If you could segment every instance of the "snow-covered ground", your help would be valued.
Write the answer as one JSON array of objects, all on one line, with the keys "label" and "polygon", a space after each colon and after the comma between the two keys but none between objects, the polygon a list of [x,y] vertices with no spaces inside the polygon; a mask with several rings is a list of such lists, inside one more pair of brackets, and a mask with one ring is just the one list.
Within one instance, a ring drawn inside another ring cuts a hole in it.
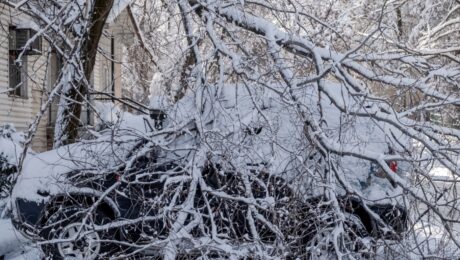
[{"label": "snow-covered ground", "polygon": [[10,219],[6,218],[4,219],[0,219],[0,256],[4,256],[6,260],[38,260],[42,258],[42,252],[37,248],[31,245],[30,241],[25,238],[13,227]]}]

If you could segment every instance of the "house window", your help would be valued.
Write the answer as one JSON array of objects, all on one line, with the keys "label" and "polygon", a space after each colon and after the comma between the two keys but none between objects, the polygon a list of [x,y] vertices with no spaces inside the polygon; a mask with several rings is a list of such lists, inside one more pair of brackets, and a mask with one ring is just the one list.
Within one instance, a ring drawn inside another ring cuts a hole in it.
[{"label": "house window", "polygon": [[18,64],[17,60],[19,56],[20,51],[9,50],[9,88],[11,89],[10,94],[11,95],[20,97],[27,98],[27,56],[23,55],[20,62]]},{"label": "house window", "polygon": [[29,28],[20,28],[13,26],[9,26],[9,50],[23,51],[25,55],[41,55],[42,51],[42,37],[35,35],[38,33],[34,30]]},{"label": "house window", "polygon": [[[28,90],[27,87],[27,56],[32,55],[40,55],[42,50],[42,38],[36,35],[37,33],[35,30],[21,26],[9,26],[9,81],[10,95],[26,98]],[[20,61],[18,60],[21,55]]]},{"label": "house window", "polygon": [[[26,50],[24,47],[27,41],[30,36],[31,31],[24,29],[17,29],[14,27],[9,27],[9,63],[8,61],[9,68],[9,81],[10,95],[20,97],[27,98],[27,91],[28,93],[27,84],[27,55],[30,55],[34,52],[35,48],[40,48],[42,43],[38,44],[38,40],[36,44],[32,44],[30,50]],[[20,60],[18,60],[21,53],[22,53]]]}]

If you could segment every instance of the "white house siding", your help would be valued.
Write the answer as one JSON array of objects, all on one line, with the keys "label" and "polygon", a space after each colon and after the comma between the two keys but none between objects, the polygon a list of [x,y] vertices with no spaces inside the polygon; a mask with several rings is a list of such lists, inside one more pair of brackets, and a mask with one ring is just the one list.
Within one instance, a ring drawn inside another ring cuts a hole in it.
[{"label": "white house siding", "polygon": [[111,40],[110,35],[103,35],[100,40],[99,45],[99,51],[96,57],[96,65],[94,71],[94,86],[96,90],[108,93],[112,92],[111,83]]},{"label": "white house siding", "polygon": [[[17,130],[22,131],[27,130],[29,125],[38,113],[43,91],[46,87],[45,79],[46,67],[46,56],[28,56],[28,73],[29,77],[27,91],[27,98],[15,97],[9,96],[7,90],[9,86],[9,67],[8,63],[9,57],[8,34],[8,27],[11,25],[16,25],[21,23],[21,21],[27,21],[27,17],[19,14],[15,11],[0,3],[0,24],[2,28],[0,30],[0,124],[9,123],[13,123]],[[46,132],[47,114],[41,122],[37,131],[36,136],[32,145],[33,149],[37,151],[42,151],[46,149]]]},{"label": "white house siding", "polygon": [[[112,64],[111,41],[112,33],[107,27],[104,34],[101,38],[99,44],[99,50],[96,57],[96,63],[93,72],[92,81],[95,91],[102,92],[115,95],[117,97],[121,97],[121,86],[120,82],[116,80],[116,75],[114,75],[115,83],[115,92],[113,91],[112,86]],[[93,97],[93,101],[97,100],[99,102],[112,102],[109,96],[97,95]],[[120,53],[121,45],[115,38],[114,41],[114,45],[115,49],[114,60],[118,60],[117,53]],[[114,62],[114,69],[115,73],[121,70],[119,62]],[[98,119],[93,117],[91,120],[94,122]],[[86,119],[86,115],[82,116]],[[83,112],[86,113],[86,110]]]},{"label": "white house siding", "polygon": [[[8,58],[9,52],[8,29],[9,25],[14,25],[27,20],[27,16],[19,14],[17,11],[11,9],[5,5],[0,4],[0,113],[0,125],[6,123],[13,123],[18,131],[26,131],[40,109],[43,98],[47,98],[47,90],[49,90],[51,81],[50,78],[56,78],[56,71],[49,70],[48,55],[34,56],[28,56],[28,73],[30,77],[28,80],[28,98],[13,97],[7,94],[7,90],[9,86],[9,77]],[[133,40],[134,34],[130,36],[126,37],[126,28],[130,28],[125,9],[120,16],[120,19],[115,19],[106,29],[105,35],[102,36],[99,45],[100,51],[97,55],[96,62],[91,81],[97,91],[102,91],[110,93],[112,91],[111,84],[111,38],[113,34],[115,38],[115,96],[121,97],[121,71],[122,43],[126,43],[126,39]],[[36,133],[32,146],[35,151],[44,151],[51,148],[52,136],[47,136],[47,127],[54,129],[53,121],[50,125],[49,114],[48,110],[43,117]],[[43,40],[43,48],[45,54],[48,51],[46,42]],[[86,121],[86,112],[84,109],[82,118]],[[55,112],[56,108],[51,110]]]},{"label": "white house siding", "polygon": [[[118,46],[116,45],[115,52],[114,57],[115,55],[115,60],[116,60],[114,68],[114,73],[115,95],[118,97],[122,97],[122,83],[121,76],[122,78],[121,70],[122,72],[121,65],[122,67],[121,60],[122,62],[123,49],[121,45],[118,40],[116,40],[116,43],[118,42]],[[118,39],[116,35],[115,39]]]},{"label": "white house siding", "polygon": [[[121,71],[123,51],[123,45],[128,45],[133,43],[135,38],[127,10],[123,10],[111,23],[106,25],[105,31],[99,42],[99,51],[96,58],[96,64],[93,73],[93,83],[96,91],[100,91],[112,94],[117,97],[122,97],[122,90]],[[113,80],[112,78],[112,60],[111,45],[112,37],[114,40],[114,46],[113,61],[114,69]],[[114,89],[112,89],[112,79],[114,82]],[[103,95],[101,98],[105,98]]]},{"label": "white house siding", "polygon": [[[101,37],[99,45],[99,51],[96,58],[96,64],[94,72],[94,86],[97,91],[112,92],[112,63],[111,42],[113,36],[114,42],[114,51],[113,55],[114,69],[115,96],[121,97],[121,66],[123,51],[123,45],[130,43],[125,39],[130,38],[131,42],[134,35],[123,29],[128,26],[123,24],[124,20],[116,19],[113,24],[107,27],[103,36]],[[125,10],[122,14],[126,14]]]},{"label": "white house siding", "polygon": [[113,20],[109,27],[111,33],[115,39],[115,76],[115,95],[121,97],[122,95],[122,72],[121,74],[122,68],[123,46],[124,45],[128,46],[134,44],[136,37],[132,23],[126,8],[123,12],[119,13],[117,17]]},{"label": "white house siding", "polygon": [[[111,71],[112,67],[111,60],[111,40],[112,34],[111,29],[107,26],[103,36],[100,38],[98,53],[97,53],[95,66],[90,80],[95,90],[101,92],[112,93],[111,80]],[[121,97],[121,64],[119,62],[115,62],[115,97]],[[57,109],[58,102],[55,102],[51,109],[50,131],[48,131],[48,143],[52,142],[52,132],[54,128],[55,116]],[[96,121],[95,114],[90,112],[90,117],[88,120],[88,113],[87,108],[85,105],[82,110],[81,119],[84,124],[91,124]],[[122,46],[119,39],[115,35],[115,60],[121,60],[122,50]],[[59,66],[53,66],[53,69],[49,72],[51,80],[57,77],[58,70],[56,71]],[[92,96],[92,101],[96,98],[108,98],[104,96]],[[118,23],[116,23],[112,26],[119,27]],[[104,102],[111,102],[111,100],[107,100]],[[49,145],[48,149],[52,147]],[[117,73],[120,73],[118,76]]]}]

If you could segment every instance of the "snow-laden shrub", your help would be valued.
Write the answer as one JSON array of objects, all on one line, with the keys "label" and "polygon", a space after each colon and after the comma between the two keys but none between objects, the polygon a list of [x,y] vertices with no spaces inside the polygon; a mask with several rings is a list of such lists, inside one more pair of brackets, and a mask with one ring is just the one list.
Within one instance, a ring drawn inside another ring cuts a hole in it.
[{"label": "snow-laden shrub", "polygon": [[22,150],[22,144],[24,140],[23,134],[16,131],[15,127],[11,124],[0,125],[0,199],[7,197],[9,193],[11,186],[12,174],[16,171],[20,154]]}]

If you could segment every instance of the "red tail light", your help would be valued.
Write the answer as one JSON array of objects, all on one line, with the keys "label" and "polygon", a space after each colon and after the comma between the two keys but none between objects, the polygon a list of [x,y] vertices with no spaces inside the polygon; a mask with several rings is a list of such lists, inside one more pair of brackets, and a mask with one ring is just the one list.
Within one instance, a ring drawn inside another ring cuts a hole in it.
[{"label": "red tail light", "polygon": [[398,166],[396,161],[391,161],[389,165],[389,166],[392,171],[396,173],[398,169]]}]

